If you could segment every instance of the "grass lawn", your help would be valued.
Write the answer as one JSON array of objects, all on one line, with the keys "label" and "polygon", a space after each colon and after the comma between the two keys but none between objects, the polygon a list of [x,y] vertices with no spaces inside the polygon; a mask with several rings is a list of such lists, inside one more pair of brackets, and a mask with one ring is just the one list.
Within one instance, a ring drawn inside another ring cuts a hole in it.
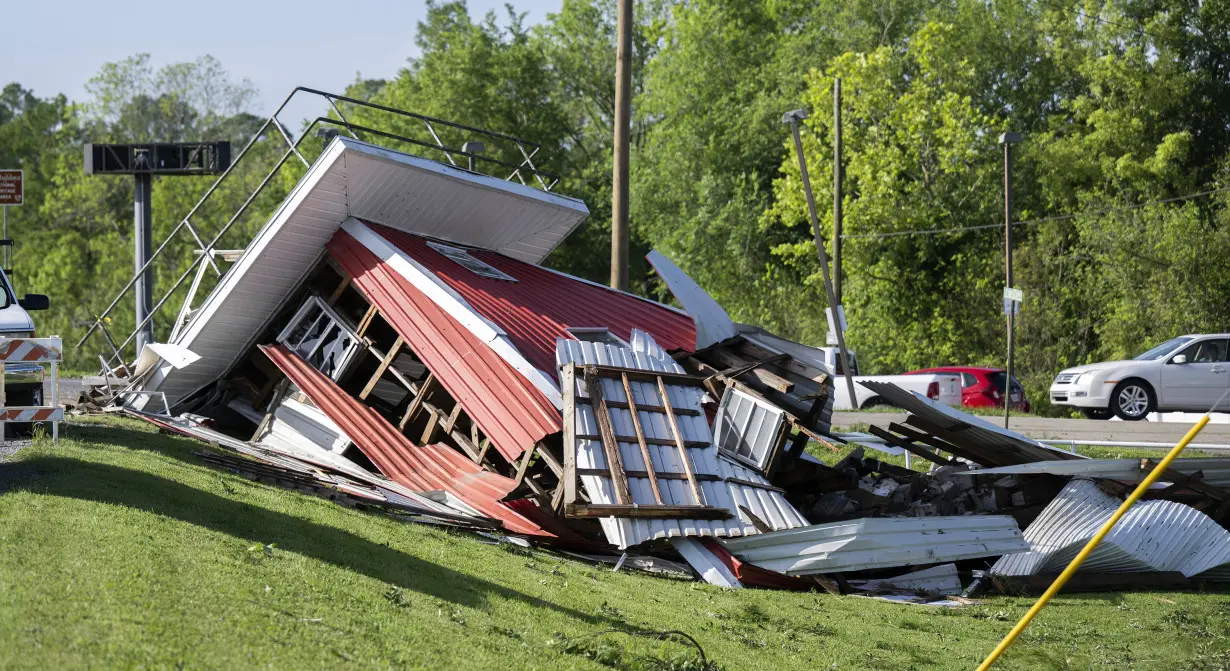
[{"label": "grass lawn", "polygon": [[[0,668],[121,667],[256,668],[701,669],[689,645],[596,632],[611,628],[674,629],[692,634],[718,669],[969,669],[975,666],[1033,601],[1025,597],[991,597],[982,605],[951,610],[890,604],[863,598],[753,590],[726,591],[700,583],[601,569],[543,552],[490,544],[474,536],[353,510],[313,497],[255,483],[208,468],[190,454],[202,446],[188,439],[159,435],[141,423],[114,417],[66,427],[59,445],[41,441],[0,463]],[[1048,607],[997,669],[1225,669],[1230,667],[1230,593],[1140,592],[1061,597]]]}]

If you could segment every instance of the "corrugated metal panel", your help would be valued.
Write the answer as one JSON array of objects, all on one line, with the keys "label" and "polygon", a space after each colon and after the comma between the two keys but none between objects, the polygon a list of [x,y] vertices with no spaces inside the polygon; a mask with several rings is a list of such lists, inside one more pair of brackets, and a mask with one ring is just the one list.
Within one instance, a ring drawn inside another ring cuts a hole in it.
[{"label": "corrugated metal panel", "polygon": [[977,462],[985,466],[995,466],[1062,459],[1084,459],[1085,457],[1049,446],[998,426],[980,418],[906,390],[890,383],[858,381],[865,387],[875,392],[895,405],[951,434],[959,434],[960,442],[958,446],[956,437],[949,439],[955,446],[976,449],[985,458]]},{"label": "corrugated metal panel", "polygon": [[[696,474],[718,476],[722,480],[701,480],[699,484],[707,505],[730,510],[735,517],[727,520],[601,518],[601,524],[608,540],[622,549],[653,539],[688,536],[733,536],[756,533],[756,529],[737,507],[741,504],[774,528],[788,528],[807,524],[800,514],[777,492],[723,481],[732,477],[768,484],[758,473],[719,457],[716,447],[688,448]],[[646,333],[633,333],[633,348],[562,339],[557,340],[559,366],[569,363],[610,365],[658,371],[684,372]],[[685,440],[712,442],[712,438],[701,408],[701,391],[676,385],[666,385],[674,408],[698,410],[697,416],[679,416],[679,428]],[[578,440],[576,466],[580,468],[607,469],[601,441]],[[581,482],[593,503],[607,504],[616,502],[609,477],[583,474]],[[685,480],[664,479],[658,482],[665,505],[696,505]],[[652,445],[648,447],[657,472],[684,473],[675,448]],[[646,438],[672,439],[665,417],[659,413],[641,412],[640,418]],[[648,478],[628,477],[629,491],[634,504],[651,505],[654,501]],[[593,407],[582,403],[576,409],[577,433],[585,435],[599,435]],[[619,448],[627,471],[646,471],[638,444],[621,442]],[[612,427],[616,435],[635,436],[629,409],[611,408]],[[659,404],[655,385],[634,380],[630,384],[635,399],[642,404]],[[603,393],[609,400],[625,399],[625,392],[618,380],[602,379]]]},{"label": "corrugated metal panel", "polygon": [[797,575],[932,564],[1025,551],[1029,547],[1011,516],[971,516],[945,517],[866,518],[811,526],[722,541],[723,545],[742,560],[767,569],[791,575]]},{"label": "corrugated metal panel", "polygon": [[[1169,501],[1152,500],[1137,503],[1127,512],[1082,565],[1080,572],[1178,571],[1189,577],[1208,572],[1206,578],[1225,573],[1230,567],[1230,533],[1204,514],[1186,505]],[[1002,557],[990,570],[995,575],[1017,576],[1059,572],[1068,564],[1122,503],[1105,493],[1092,480],[1076,479],[1068,483],[1025,531],[1030,551]]]},{"label": "corrugated metal panel", "polygon": [[700,349],[730,339],[736,335],[735,325],[725,310],[691,278],[669,259],[655,249],[645,256],[649,263],[694,322],[696,331],[695,349]]},{"label": "corrugated metal panel", "polygon": [[538,368],[558,379],[555,357],[557,338],[571,338],[566,329],[573,327],[604,327],[629,343],[633,328],[646,331],[668,350],[681,349],[691,351],[696,340],[692,320],[685,314],[661,304],[490,252],[474,251],[473,256],[515,278],[516,283],[479,276],[429,247],[424,238],[379,226],[371,226],[374,230],[445,283],[462,297],[481,315],[500,327],[520,353]]},{"label": "corrugated metal panel", "polygon": [[327,247],[330,255],[352,278],[353,283],[380,309],[382,314],[435,375],[442,385],[493,443],[498,451],[511,462],[544,437],[562,429],[559,411],[533,384],[460,323],[377,256],[344,231],[338,231]]},{"label": "corrugated metal panel", "polygon": [[280,345],[260,347],[274,363],[334,422],[353,438],[357,447],[388,477],[414,490],[421,491],[444,490],[449,491],[486,516],[500,520],[511,532],[535,535],[552,535],[499,502],[513,489],[514,481],[483,469],[445,445],[416,446],[373,409],[349,396],[331,380],[307,364],[301,357]]},{"label": "corrugated metal panel", "polygon": [[[1069,476],[1089,476],[1131,482],[1143,481],[1152,468],[1142,468],[1142,459],[1089,459],[1081,460],[1047,461],[963,472],[959,475],[1028,474],[1047,474]],[[1200,481],[1215,486],[1230,486],[1230,458],[1180,458],[1171,463],[1170,470],[1187,475],[1201,473]]]},{"label": "corrugated metal panel", "polygon": [[747,460],[763,471],[767,468],[769,460],[781,434],[785,420],[783,411],[779,408],[761,401],[732,387],[728,387],[722,399],[713,427],[713,432],[719,448]]},{"label": "corrugated metal panel", "polygon": [[589,214],[582,201],[478,174],[339,136],[318,159],[201,306],[176,343],[202,356],[201,360],[179,371],[163,365],[146,389],[162,389],[172,403],[221,376],[244,351],[318,258],[322,247],[344,219],[351,215],[378,221],[390,227],[497,250],[526,262],[539,262]]}]

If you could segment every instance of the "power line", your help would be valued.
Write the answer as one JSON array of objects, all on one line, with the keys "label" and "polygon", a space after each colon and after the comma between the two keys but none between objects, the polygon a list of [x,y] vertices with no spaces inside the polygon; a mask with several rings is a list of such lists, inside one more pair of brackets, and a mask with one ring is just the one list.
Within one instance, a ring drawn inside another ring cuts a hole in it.
[{"label": "power line", "polygon": [[[1012,222],[1012,226],[1022,226],[1066,220],[1087,216],[1097,216],[1111,213],[1135,210],[1151,206],[1196,199],[1230,191],[1230,187],[1223,187],[1170,198],[1157,200],[1134,205],[1106,208],[1073,214],[1053,216]],[[841,238],[888,238],[893,237],[960,233],[970,231],[1002,228],[1002,224],[987,224],[981,225],[935,229],[885,232],[881,233],[843,234]]]}]

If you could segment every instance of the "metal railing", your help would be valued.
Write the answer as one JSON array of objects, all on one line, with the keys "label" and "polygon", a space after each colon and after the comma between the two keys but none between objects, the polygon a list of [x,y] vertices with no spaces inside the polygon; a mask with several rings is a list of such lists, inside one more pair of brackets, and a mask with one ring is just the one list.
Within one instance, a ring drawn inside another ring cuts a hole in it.
[{"label": "metal railing", "polygon": [[[538,143],[503,134],[341,95],[304,87],[296,87],[260,127],[227,168],[169,234],[102,313],[98,315],[75,346],[79,348],[96,332],[101,332],[113,353],[108,365],[116,366],[126,362],[122,353],[201,263],[208,263],[219,278],[223,273],[214,259],[215,247],[239,220],[293,155],[307,167],[311,165],[299,148],[320,124],[337,126],[355,139],[363,141],[359,133],[400,142],[438,152],[453,166],[465,170],[453,157],[464,156],[472,166],[476,162],[512,170],[504,180],[516,180],[527,187],[526,176],[534,179],[542,190],[549,191],[560,181],[557,174],[538,169],[532,161],[542,148]],[[191,221],[271,126],[289,147],[274,166],[238,209],[207,244]],[[106,328],[109,317],[137,283],[139,279],[166,250],[179,233],[186,228],[198,249],[197,256],[123,342],[117,344]],[[350,122],[343,116],[338,101],[421,122],[434,143]],[[296,95],[301,92],[325,98],[338,118],[316,117],[295,140],[277,117]],[[515,163],[446,145],[437,131],[437,127],[447,128],[516,146],[521,162]],[[191,303],[195,294],[196,281],[179,312],[180,318],[191,313]]]}]

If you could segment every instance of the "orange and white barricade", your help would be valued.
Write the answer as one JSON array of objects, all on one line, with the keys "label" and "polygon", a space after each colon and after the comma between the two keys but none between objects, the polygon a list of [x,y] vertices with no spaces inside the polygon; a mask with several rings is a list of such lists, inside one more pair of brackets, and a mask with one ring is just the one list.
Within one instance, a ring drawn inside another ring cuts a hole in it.
[{"label": "orange and white barricade", "polygon": [[[58,422],[63,421],[64,409],[58,405],[58,367],[62,359],[62,342],[60,337],[42,338],[0,339],[0,440],[6,440],[5,430],[7,422],[52,422],[52,440],[58,440]],[[50,365],[50,402],[40,406],[7,406],[4,380],[6,367],[20,364]]]}]

